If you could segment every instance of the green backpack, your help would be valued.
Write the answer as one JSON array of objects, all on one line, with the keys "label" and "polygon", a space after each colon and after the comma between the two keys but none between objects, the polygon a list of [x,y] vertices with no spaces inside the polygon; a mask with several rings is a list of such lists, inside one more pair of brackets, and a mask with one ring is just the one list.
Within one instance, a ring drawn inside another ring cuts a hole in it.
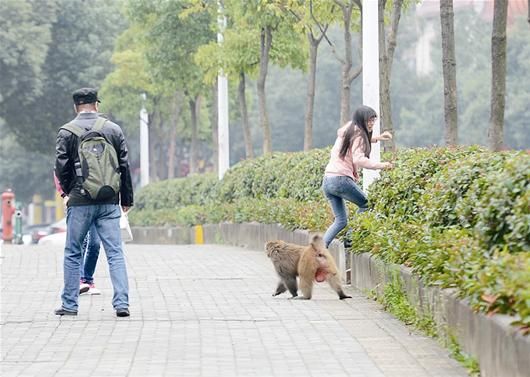
[{"label": "green backpack", "polygon": [[75,168],[77,180],[81,187],[81,194],[85,195],[88,193],[89,197],[94,200],[107,200],[112,198],[119,193],[121,180],[120,175],[119,163],[116,151],[113,145],[106,140],[101,131],[107,119],[98,117],[95,123],[91,129],[86,130],[74,123],[68,123],[60,128],[65,129],[77,136],[79,141],[78,148],[78,156],[75,162]]}]

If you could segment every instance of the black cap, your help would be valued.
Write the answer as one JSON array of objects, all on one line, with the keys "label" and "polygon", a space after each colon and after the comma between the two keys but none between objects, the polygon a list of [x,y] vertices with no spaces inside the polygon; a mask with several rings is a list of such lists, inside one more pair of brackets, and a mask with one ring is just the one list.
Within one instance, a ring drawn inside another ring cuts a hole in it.
[{"label": "black cap", "polygon": [[76,105],[89,104],[97,102],[100,102],[98,98],[98,93],[96,89],[92,88],[82,88],[73,92],[73,100]]}]

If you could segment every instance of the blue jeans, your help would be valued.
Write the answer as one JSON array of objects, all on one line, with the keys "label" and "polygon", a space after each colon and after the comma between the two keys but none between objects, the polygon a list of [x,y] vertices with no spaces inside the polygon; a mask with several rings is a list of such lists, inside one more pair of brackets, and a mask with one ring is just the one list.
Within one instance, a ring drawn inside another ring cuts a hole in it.
[{"label": "blue jeans", "polygon": [[352,178],[345,176],[325,176],[322,184],[322,188],[332,208],[335,219],[332,225],[327,230],[324,235],[323,239],[327,247],[339,232],[345,228],[347,224],[347,211],[344,199],[349,201],[355,204],[359,207],[357,213],[365,212],[368,208],[367,205],[368,201],[365,194],[354,181]]},{"label": "blue jeans", "polygon": [[93,277],[99,255],[101,241],[96,229],[96,228],[93,224],[84,240],[82,248],[82,255],[81,260],[80,271],[81,281],[91,285],[94,281]]},{"label": "blue jeans", "polygon": [[112,304],[115,309],[128,308],[128,279],[123,251],[119,221],[121,214],[119,205],[88,205],[67,207],[67,235],[64,254],[64,288],[62,294],[62,308],[71,311],[77,311],[78,305],[80,270],[83,242],[90,228],[94,226],[103,244],[109,265],[109,271],[114,290]]}]

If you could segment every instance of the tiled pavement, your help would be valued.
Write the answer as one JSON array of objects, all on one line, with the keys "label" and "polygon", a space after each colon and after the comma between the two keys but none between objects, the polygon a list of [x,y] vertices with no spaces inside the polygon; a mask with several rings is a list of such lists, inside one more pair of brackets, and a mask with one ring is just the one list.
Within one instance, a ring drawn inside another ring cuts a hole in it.
[{"label": "tiled pavement", "polygon": [[141,245],[127,245],[126,251],[130,285],[130,318],[116,318],[111,305],[112,291],[105,258],[101,256],[96,273],[96,284],[103,292],[98,296],[81,296],[78,317],[56,317],[52,311],[60,305],[60,291],[62,287],[62,249],[58,247],[3,245],[1,260],[1,377],[20,376],[102,376],[282,376],[449,377],[466,376],[465,371],[433,340],[410,332],[408,328],[381,309],[379,305],[350,289],[353,299],[342,301],[327,286],[319,284],[311,301],[290,300],[287,295],[271,297],[276,281],[272,265],[263,252],[216,245],[161,246]]}]

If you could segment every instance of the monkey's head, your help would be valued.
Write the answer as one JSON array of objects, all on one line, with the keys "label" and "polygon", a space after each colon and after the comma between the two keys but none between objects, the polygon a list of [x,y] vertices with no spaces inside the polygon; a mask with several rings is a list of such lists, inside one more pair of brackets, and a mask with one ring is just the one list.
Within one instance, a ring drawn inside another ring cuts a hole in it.
[{"label": "monkey's head", "polygon": [[284,241],[278,240],[274,240],[276,241],[270,241],[265,244],[265,248],[268,257],[271,257],[272,253],[278,250],[284,249],[286,244]]},{"label": "monkey's head", "polygon": [[310,244],[315,251],[318,252],[323,251],[321,250],[326,250],[325,244],[323,239],[321,235],[319,234],[315,234],[311,237],[311,241]]}]

